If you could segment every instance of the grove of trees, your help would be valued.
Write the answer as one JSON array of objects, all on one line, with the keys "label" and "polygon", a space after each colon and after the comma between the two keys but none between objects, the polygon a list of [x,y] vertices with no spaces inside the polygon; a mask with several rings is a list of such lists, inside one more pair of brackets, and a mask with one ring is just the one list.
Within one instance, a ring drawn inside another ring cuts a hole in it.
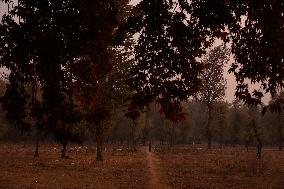
[{"label": "grove of trees", "polygon": [[[181,143],[203,142],[206,135],[209,149],[214,141],[219,141],[220,145],[256,144],[258,148],[258,157],[260,157],[263,144],[275,144],[276,140],[282,151],[283,136],[282,119],[283,95],[277,95],[284,85],[284,35],[283,24],[284,4],[283,0],[266,1],[244,0],[205,1],[201,0],[142,0],[135,6],[129,4],[129,0],[17,0],[1,0],[9,9],[2,18],[0,24],[0,66],[11,72],[2,80],[6,85],[1,102],[6,119],[23,133],[35,132],[36,142],[35,157],[39,157],[39,141],[42,133],[47,133],[53,136],[56,141],[62,144],[62,157],[67,158],[66,150],[68,142],[82,143],[84,132],[93,133],[97,146],[97,160],[102,161],[103,141],[128,140],[134,150],[138,139],[166,141],[170,144]],[[234,60],[230,64],[229,72],[234,74],[237,82],[235,93],[236,99],[232,104],[225,102],[226,81],[223,76],[223,66],[228,63],[230,54]],[[261,102],[265,94],[270,94],[272,98],[270,105],[264,106]],[[252,89],[250,84],[259,84],[260,88]],[[275,114],[279,117],[275,124],[267,120],[274,120]],[[216,45],[216,39],[223,41],[223,45]],[[277,125],[277,132],[273,131]]]}]

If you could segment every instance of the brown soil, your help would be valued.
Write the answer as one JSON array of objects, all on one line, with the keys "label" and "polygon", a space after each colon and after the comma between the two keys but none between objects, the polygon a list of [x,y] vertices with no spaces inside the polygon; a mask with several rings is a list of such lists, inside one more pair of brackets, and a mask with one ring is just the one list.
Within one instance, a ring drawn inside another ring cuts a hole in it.
[{"label": "brown soil", "polygon": [[95,149],[95,145],[89,146],[79,148],[75,146],[69,146],[68,151],[69,159],[64,159],[60,158],[60,146],[55,144],[53,145],[40,145],[40,158],[37,159],[33,158],[33,148],[32,144],[22,149],[22,145],[0,144],[0,189],[68,189],[78,189],[82,188],[86,189],[97,188],[95,189],[130,188],[145,188],[147,171],[147,163],[145,159],[144,152],[139,151],[135,153],[128,152],[119,148],[115,149],[108,147],[104,152],[104,162],[96,162]]},{"label": "brown soil", "polygon": [[284,189],[284,152],[280,152],[276,149],[270,149],[266,148],[263,152],[263,157],[260,161],[256,159],[256,148],[251,148],[247,153],[244,148],[231,148],[207,150],[205,146],[197,146],[193,147],[187,146],[180,146],[172,149],[172,151],[166,150],[159,148],[156,153],[161,171],[162,177],[171,188],[209,189]]},{"label": "brown soil", "polygon": [[144,148],[146,154],[148,166],[148,173],[149,171],[148,179],[149,177],[148,184],[148,188],[151,189],[165,189],[169,187],[165,184],[165,183],[163,178],[158,167],[158,162],[156,155],[148,151],[148,148]]},{"label": "brown soil", "polygon": [[24,148],[19,144],[0,144],[0,189],[51,189],[83,188],[87,189],[96,188],[114,189],[141,188],[157,189],[178,188],[201,189],[271,189],[284,189],[284,152],[280,152],[276,149],[264,149],[263,158],[260,160],[256,160],[255,153],[255,149],[251,149],[248,153],[242,148],[231,148],[207,150],[201,146],[176,146],[170,150],[169,149],[154,147],[154,152],[148,152],[147,148],[143,147],[138,147],[138,152],[133,153],[128,151],[124,148],[111,146],[105,146],[104,155],[104,161],[100,163],[95,161],[95,145],[88,145],[83,147],[73,146],[68,146],[68,151],[69,159],[61,159],[60,154],[61,146],[54,144],[45,144],[40,146],[40,158],[37,159],[33,158],[34,145],[28,145]]}]

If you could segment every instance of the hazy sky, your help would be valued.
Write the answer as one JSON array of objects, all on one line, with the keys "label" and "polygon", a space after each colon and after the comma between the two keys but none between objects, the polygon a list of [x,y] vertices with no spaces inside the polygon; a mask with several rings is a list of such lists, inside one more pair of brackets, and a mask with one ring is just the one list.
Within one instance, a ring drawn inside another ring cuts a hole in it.
[{"label": "hazy sky", "polygon": [[1,0],[0,2],[0,17],[2,17],[2,16],[7,9],[6,5],[3,4]]},{"label": "hazy sky", "polygon": [[[234,98],[234,92],[236,85],[235,77],[233,75],[229,75],[227,72],[227,71],[229,67],[230,63],[226,66],[224,70],[224,75],[228,82],[228,87],[226,91],[226,101],[227,99],[230,103]],[[7,6],[0,2],[0,16],[1,18],[5,11],[7,11]],[[266,103],[270,100],[269,99],[268,94],[263,101]],[[132,0],[131,4],[135,4],[141,0]]]}]

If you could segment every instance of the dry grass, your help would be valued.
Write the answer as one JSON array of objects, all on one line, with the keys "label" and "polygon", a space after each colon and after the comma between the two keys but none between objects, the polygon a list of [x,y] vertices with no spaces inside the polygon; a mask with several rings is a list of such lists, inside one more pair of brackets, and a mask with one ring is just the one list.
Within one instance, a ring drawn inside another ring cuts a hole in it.
[{"label": "dry grass", "polygon": [[[49,144],[41,145],[40,150],[40,159],[33,158],[33,153],[34,145],[28,145],[25,149],[19,144],[0,144],[0,189],[18,189],[51,188],[55,189],[72,188],[106,188],[110,189],[115,188],[148,188],[149,179],[149,161],[147,164],[146,148],[138,148],[138,153],[132,153],[122,150],[114,150],[113,146],[108,146],[104,152],[104,162],[98,164],[95,160],[95,146],[87,145],[88,149],[84,147],[79,149],[75,146],[69,146],[69,153],[70,159],[60,159],[60,146],[56,144]],[[193,147],[189,146],[177,146],[173,151],[163,150],[157,150],[153,153],[157,179],[166,188],[213,189],[227,189],[231,188],[240,189],[271,189],[284,189],[284,152],[280,152],[275,149],[264,149],[263,159],[257,161],[255,157],[255,150],[251,149],[248,153],[240,148],[232,148],[207,150],[198,146]]]},{"label": "dry grass", "polygon": [[239,189],[284,189],[284,152],[280,152],[275,149],[264,149],[262,160],[257,160],[254,148],[247,152],[244,149],[238,148],[216,149],[208,150],[202,147],[197,147],[181,146],[176,148],[171,152],[167,152],[163,150],[156,153],[160,163],[159,167],[167,184],[172,188],[212,189],[228,189],[232,188]]},{"label": "dry grass", "polygon": [[60,188],[129,188],[144,188],[146,180],[145,176],[146,166],[146,161],[142,152],[138,152],[134,154],[128,153],[113,153],[112,149],[108,150],[104,152],[104,162],[98,164],[95,160],[95,146],[87,146],[88,149],[83,148],[79,149],[74,146],[71,147],[69,153],[70,159],[63,159],[59,158],[60,153],[59,150],[60,146],[56,145],[44,145],[40,147],[40,158],[38,159],[33,158],[33,146],[30,145],[23,149],[21,145],[1,144],[0,151],[0,188],[10,189],[41,188],[51,188],[55,189]]}]

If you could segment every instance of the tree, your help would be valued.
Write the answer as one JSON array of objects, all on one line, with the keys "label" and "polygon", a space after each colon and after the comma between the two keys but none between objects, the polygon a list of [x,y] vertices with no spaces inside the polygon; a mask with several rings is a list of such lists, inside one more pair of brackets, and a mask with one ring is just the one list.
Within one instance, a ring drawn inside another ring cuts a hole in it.
[{"label": "tree", "polygon": [[283,112],[280,112],[279,115],[278,125],[277,123],[278,127],[278,145],[279,151],[282,151],[283,147],[283,139],[284,141],[283,136],[283,123],[284,121],[283,116]]},{"label": "tree", "polygon": [[259,107],[249,107],[249,114],[251,119],[249,124],[251,127],[253,131],[255,139],[256,139],[257,145],[257,158],[260,159],[262,154],[262,150],[263,144],[261,136],[258,122],[260,114]]},{"label": "tree", "polygon": [[227,82],[224,78],[223,73],[223,66],[228,62],[229,58],[229,49],[224,45],[220,45],[213,48],[204,59],[203,62],[207,66],[204,71],[202,75],[203,80],[203,84],[201,89],[199,93],[197,93],[197,99],[206,105],[208,110],[208,119],[206,127],[206,134],[208,142],[208,148],[211,149],[212,137],[212,112],[216,103],[222,101],[225,95],[225,91]]},{"label": "tree", "polygon": [[[232,51],[235,61],[231,66],[229,72],[234,73],[238,84],[236,90],[236,96],[248,104],[253,105],[260,104],[264,94],[269,93],[274,96],[278,87],[283,85],[283,63],[282,65],[284,47],[283,44],[283,31],[281,28],[283,24],[283,20],[282,16],[284,8],[284,4],[282,0],[268,1],[236,1],[232,0],[224,1],[206,1],[194,0],[188,3],[190,7],[194,7],[192,14],[199,19],[200,27],[210,31],[208,35],[218,36],[227,41],[231,41],[232,45]],[[254,83],[259,83],[261,88],[249,91],[249,82]]]},{"label": "tree", "polygon": [[283,102],[284,92],[282,91],[277,91],[277,93],[272,99],[269,103],[269,107],[272,112],[276,112],[278,115],[277,131],[278,133],[278,146],[280,151],[282,151],[283,145],[283,112],[282,113],[281,109],[283,106]]},{"label": "tree", "polygon": [[217,105],[217,114],[219,130],[219,144],[220,148],[222,148],[224,143],[224,130],[226,129],[227,123],[228,106],[228,104],[224,102],[222,102]]},{"label": "tree", "polygon": [[[116,77],[120,74],[117,74],[126,70],[124,69],[115,70],[118,68],[124,68],[119,66],[115,55],[117,55],[115,47],[120,41],[121,36],[117,37],[116,32],[117,28],[124,20],[131,8],[128,5],[128,0],[114,1],[111,0],[107,1],[86,1],[83,7],[87,18],[87,25],[89,29],[86,42],[83,41],[82,45],[87,44],[93,44],[84,48],[82,51],[87,53],[78,52],[80,56],[76,62],[69,67],[73,75],[70,75],[70,81],[72,81],[72,86],[76,94],[78,100],[86,111],[85,114],[87,121],[93,124],[93,129],[95,132],[97,144],[97,161],[102,161],[102,147],[103,141],[102,136],[105,129],[109,124],[107,121],[111,114],[111,108],[113,105],[114,99],[120,96],[114,92],[124,93],[121,82]],[[88,37],[90,34],[91,38]]]},{"label": "tree", "polygon": [[[1,100],[2,100],[2,104],[4,109],[7,110],[6,117],[8,121],[12,123],[15,127],[21,130],[21,132],[29,132],[30,130],[30,126],[25,120],[26,115],[27,117],[27,110],[26,106],[27,102],[27,94],[22,83],[17,81],[16,79],[12,79],[9,85],[7,85],[7,88],[4,95]],[[15,73],[11,73],[9,77],[12,78],[18,78]]]},{"label": "tree", "polygon": [[130,106],[127,113],[125,114],[127,118],[129,118],[132,122],[131,126],[130,124],[131,129],[130,134],[130,138],[131,148],[133,151],[137,151],[136,146],[135,138],[134,133],[135,129],[138,124],[138,120],[141,114],[140,112],[135,109],[137,108],[135,108],[131,106]]},{"label": "tree", "polygon": [[[116,29],[119,23],[118,10],[124,10],[120,7],[126,6],[127,1],[97,1],[87,0],[81,1],[67,0],[59,2],[54,0],[34,1],[20,0],[18,6],[13,7],[3,18],[0,27],[0,32],[1,42],[0,49],[1,53],[0,62],[1,66],[8,68],[13,73],[9,77],[10,83],[20,83],[16,85],[11,85],[14,91],[20,91],[19,87],[27,83],[31,83],[35,84],[34,80],[38,80],[38,86],[42,92],[42,103],[48,117],[47,124],[47,129],[55,135],[56,140],[63,144],[62,157],[65,157],[66,146],[68,141],[78,137],[73,137],[71,126],[77,124],[80,119],[74,100],[74,94],[83,96],[90,101],[94,101],[91,95],[95,96],[100,87],[102,79],[111,68],[111,47],[116,41],[113,40]],[[90,90],[90,95],[84,96],[89,88]],[[20,19],[16,22],[15,17]],[[10,102],[8,98],[4,99]]]},{"label": "tree", "polygon": [[[260,104],[264,93],[270,93],[273,97],[276,93],[276,91],[279,86],[283,87],[283,54],[284,50],[283,41],[284,40],[283,35],[284,35],[282,27],[283,23],[283,19],[282,15],[284,11],[284,3],[280,0],[263,2],[265,1],[255,3],[250,1],[239,3],[239,4],[234,12],[240,11],[244,17],[246,15],[245,26],[230,30],[232,33],[232,40],[233,44],[232,51],[235,55],[236,62],[232,65],[231,71],[233,71],[236,76],[238,84],[236,94],[239,98],[250,104]],[[246,79],[248,79],[253,83],[260,83],[262,87],[258,90],[254,90],[252,94],[248,91],[249,86]]]},{"label": "tree", "polygon": [[145,124],[143,128],[142,129],[141,136],[142,142],[144,146],[146,145],[146,141],[149,140],[149,151],[151,151],[151,141],[152,143],[150,136],[151,125],[150,124],[150,112],[148,111],[146,112],[145,113]]},{"label": "tree", "polygon": [[[183,100],[183,92],[190,89],[185,87],[177,88],[181,90],[167,90],[166,94],[172,95],[172,97],[160,99],[165,95],[162,90],[158,91],[159,87],[157,83],[161,84],[166,80],[159,79],[159,76],[164,76],[160,78],[174,78],[173,75],[182,75],[179,70],[174,70],[175,66],[179,67],[186,72],[188,67],[191,68],[189,73],[197,73],[183,83],[187,86],[189,80],[197,88],[201,85],[196,85],[199,81],[195,75],[199,75],[202,68],[201,64],[193,64],[201,67],[190,66],[195,62],[195,58],[200,56],[205,48],[211,45],[215,38],[219,38],[226,42],[231,42],[232,46],[231,50],[234,57],[235,61],[231,66],[230,73],[234,73],[238,84],[236,90],[236,96],[240,99],[251,105],[261,104],[263,94],[269,93],[274,97],[277,87],[284,85],[283,80],[284,75],[283,73],[284,67],[282,63],[284,51],[283,40],[283,31],[282,29],[284,4],[282,0],[256,2],[254,1],[236,1],[232,0],[220,1],[205,1],[197,0],[187,1],[183,0],[173,1],[155,1],[143,0],[136,6],[137,12],[134,18],[129,21],[132,26],[130,31],[140,32],[139,42],[136,49],[136,55],[138,63],[136,67],[131,75],[135,76],[133,80],[133,86],[141,86],[137,91],[135,104],[142,106],[147,105],[149,101],[161,101],[161,103],[177,104]],[[184,64],[179,64],[181,59],[185,60],[186,56],[177,56],[181,58],[179,59],[173,56],[179,53],[181,49],[191,61]],[[182,27],[174,27],[181,39],[177,44],[171,42],[175,41],[175,33],[168,32],[176,24]],[[250,92],[249,87],[249,82],[256,83],[260,83],[261,87]],[[178,104],[176,107],[163,105],[164,108],[168,110],[178,109]],[[165,84],[174,83],[174,79]],[[180,48],[185,45],[188,49]],[[171,47],[176,50],[171,52]],[[173,70],[174,74],[167,70]],[[161,88],[166,89],[165,85]],[[196,89],[190,92],[196,92]],[[188,95],[192,94],[187,91]]]},{"label": "tree", "polygon": [[137,62],[131,70],[129,75],[130,79],[130,86],[134,92],[132,99],[134,106],[142,109],[149,106],[153,101],[161,105],[161,112],[166,118],[175,122],[183,119],[181,102],[186,100],[197,92],[201,85],[200,73],[204,67],[203,64],[196,60],[196,57],[200,57],[204,52],[204,43],[206,43],[205,33],[201,31],[201,28],[195,26],[198,21],[187,17],[185,9],[177,2],[162,0],[143,0],[135,8],[136,14],[129,21],[130,32],[139,33],[138,43],[135,47],[135,58]]},{"label": "tree", "polygon": [[203,110],[206,110],[206,105],[197,101],[190,101],[188,104],[188,113],[191,118],[192,126],[193,126],[192,131],[193,138],[192,139],[193,144],[198,143],[199,143],[204,140],[205,127],[207,118],[206,111]]},{"label": "tree", "polygon": [[[235,98],[232,104],[231,113],[231,145],[235,147],[241,141],[239,141],[241,126],[242,122],[241,119],[241,115],[242,117],[240,110],[241,112],[242,105],[241,101]],[[249,136],[247,136],[246,138],[245,136],[246,144],[248,144],[248,140],[247,142]]]},{"label": "tree", "polygon": [[103,161],[102,150],[103,152],[103,134],[105,129],[108,128],[109,122],[108,124],[107,120],[110,116],[111,112],[107,106],[103,104],[106,101],[102,101],[95,105],[95,110],[94,107],[90,107],[86,115],[86,120],[91,124],[93,124],[88,128],[95,133],[95,137],[97,145],[97,151],[96,160],[99,161]]},{"label": "tree", "polygon": [[178,143],[187,144],[188,144],[188,143],[191,138],[192,133],[191,132],[191,127],[190,120],[188,119],[184,121],[177,125],[179,126],[177,126],[178,132],[178,136],[177,134],[178,139]]},{"label": "tree", "polygon": [[[57,137],[60,132],[57,132],[57,125],[59,117],[67,117],[59,114],[66,103],[66,82],[63,69],[71,58],[71,52],[75,42],[78,38],[75,32],[80,30],[79,21],[73,18],[79,15],[75,9],[72,9],[72,5],[70,1],[65,1],[65,3],[60,3],[53,1],[31,1],[19,0],[17,6],[11,8],[11,10],[3,17],[1,27],[1,37],[3,41],[1,45],[1,66],[4,66],[11,71],[9,78],[10,87],[17,91],[19,86],[32,85],[31,94],[28,94],[31,103],[26,105],[29,109],[36,110],[36,92],[38,87],[43,91],[42,96],[43,103],[48,120],[47,129],[54,132]],[[34,113],[32,110],[34,119],[38,119],[42,116],[35,115],[43,111]],[[3,100],[10,101],[14,101],[8,97]],[[27,89],[23,88],[23,93],[27,93]],[[20,83],[17,85],[10,85],[16,82]],[[36,120],[35,123],[41,122],[41,120]],[[15,17],[20,19],[14,19]]]},{"label": "tree", "polygon": [[1,79],[0,80],[0,97],[3,97],[5,93],[6,89],[6,85],[7,85],[6,81],[5,81]]}]

